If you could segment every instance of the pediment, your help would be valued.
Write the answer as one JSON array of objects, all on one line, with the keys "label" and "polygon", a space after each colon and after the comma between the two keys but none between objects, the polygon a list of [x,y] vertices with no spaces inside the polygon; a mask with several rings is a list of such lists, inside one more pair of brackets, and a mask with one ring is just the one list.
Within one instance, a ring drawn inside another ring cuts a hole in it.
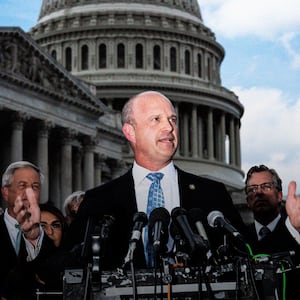
[{"label": "pediment", "polygon": [[87,85],[69,73],[66,69],[47,53],[26,33],[20,27],[0,27],[0,76],[1,80],[5,80],[25,89],[29,89],[45,95],[48,97],[50,96],[53,101],[64,102],[69,106],[71,105],[81,109],[85,110],[89,113],[99,116],[108,111],[108,108],[95,96],[92,93]]}]

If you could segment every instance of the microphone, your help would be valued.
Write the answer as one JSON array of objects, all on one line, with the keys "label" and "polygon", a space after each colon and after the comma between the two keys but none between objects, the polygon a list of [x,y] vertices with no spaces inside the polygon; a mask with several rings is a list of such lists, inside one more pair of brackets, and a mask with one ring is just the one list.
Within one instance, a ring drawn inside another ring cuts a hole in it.
[{"label": "microphone", "polygon": [[289,251],[284,251],[261,256],[256,256],[255,260],[260,263],[264,262],[268,262],[274,260],[286,260],[291,262],[292,265],[291,257],[295,256],[295,251],[291,250]]},{"label": "microphone", "polygon": [[207,234],[203,225],[202,220],[204,220],[204,213],[202,209],[200,208],[193,208],[188,211],[188,218],[192,224],[194,224],[199,234],[203,239],[207,245],[208,246],[209,246],[209,242]]},{"label": "microphone", "polygon": [[129,241],[129,248],[126,256],[124,260],[123,267],[124,268],[127,263],[133,259],[133,253],[136,248],[137,241],[139,240],[142,234],[142,230],[144,226],[148,223],[148,218],[145,212],[136,212],[133,218],[133,228],[131,237]]},{"label": "microphone", "polygon": [[222,212],[215,210],[216,211],[212,211],[208,214],[207,219],[209,225],[214,228],[218,227],[219,228],[223,228],[228,232],[235,237],[239,238],[243,240],[242,235],[226,220]]},{"label": "microphone", "polygon": [[152,242],[155,253],[156,252],[163,247],[162,246],[166,245],[169,237],[168,228],[170,221],[170,215],[167,209],[163,207],[158,207],[153,210],[150,214],[149,219],[149,241]]},{"label": "microphone", "polygon": [[286,251],[274,253],[271,254],[271,257],[274,259],[280,259],[282,258],[295,256],[296,252],[293,250],[289,250],[291,251]]},{"label": "microphone", "polygon": [[134,222],[132,234],[130,241],[131,243],[139,240],[142,234],[142,230],[144,226],[148,223],[148,218],[145,212],[136,212],[133,218],[133,224]]},{"label": "microphone", "polygon": [[198,235],[194,234],[190,226],[185,209],[180,207],[177,207],[172,210],[171,215],[173,222],[179,226],[188,242],[191,249],[191,252],[193,252],[198,248],[207,248],[207,245],[204,244],[203,238]]}]

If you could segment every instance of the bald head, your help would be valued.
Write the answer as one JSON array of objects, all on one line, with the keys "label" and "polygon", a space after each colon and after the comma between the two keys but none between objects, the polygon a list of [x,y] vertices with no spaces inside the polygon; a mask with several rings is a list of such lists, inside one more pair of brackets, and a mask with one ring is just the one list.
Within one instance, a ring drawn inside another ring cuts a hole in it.
[{"label": "bald head", "polygon": [[172,106],[173,106],[171,102],[166,96],[159,92],[155,91],[145,91],[130,98],[125,104],[122,111],[122,124],[127,123],[131,124],[134,123],[134,107],[136,103],[144,101],[151,101],[151,99],[158,98],[164,99],[166,101]]}]

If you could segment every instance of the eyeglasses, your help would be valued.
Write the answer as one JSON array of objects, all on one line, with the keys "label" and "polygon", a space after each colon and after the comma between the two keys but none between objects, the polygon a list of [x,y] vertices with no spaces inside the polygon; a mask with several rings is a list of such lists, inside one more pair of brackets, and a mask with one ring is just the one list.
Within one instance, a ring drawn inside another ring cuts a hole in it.
[{"label": "eyeglasses", "polygon": [[45,222],[41,222],[41,225],[44,230],[49,230],[49,226],[52,230],[58,230],[62,228],[62,226],[61,222],[57,221],[52,222],[51,224],[49,224]]},{"label": "eyeglasses", "polygon": [[274,183],[272,182],[267,182],[257,185],[251,185],[246,187],[245,190],[246,194],[248,195],[252,195],[257,193],[259,188],[264,192],[268,192],[272,190],[274,187]]}]

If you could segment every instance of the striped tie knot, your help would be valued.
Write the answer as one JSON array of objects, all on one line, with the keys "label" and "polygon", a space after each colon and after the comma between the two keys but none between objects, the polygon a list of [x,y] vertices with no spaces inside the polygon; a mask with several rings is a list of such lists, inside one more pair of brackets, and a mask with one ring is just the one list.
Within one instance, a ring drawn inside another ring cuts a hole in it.
[{"label": "striped tie knot", "polygon": [[160,182],[164,175],[163,173],[157,172],[155,173],[149,173],[146,177],[152,181],[152,183],[149,190],[148,201],[147,213],[148,217],[149,215],[154,208],[159,207],[164,207],[165,203],[164,202],[164,197]]}]

